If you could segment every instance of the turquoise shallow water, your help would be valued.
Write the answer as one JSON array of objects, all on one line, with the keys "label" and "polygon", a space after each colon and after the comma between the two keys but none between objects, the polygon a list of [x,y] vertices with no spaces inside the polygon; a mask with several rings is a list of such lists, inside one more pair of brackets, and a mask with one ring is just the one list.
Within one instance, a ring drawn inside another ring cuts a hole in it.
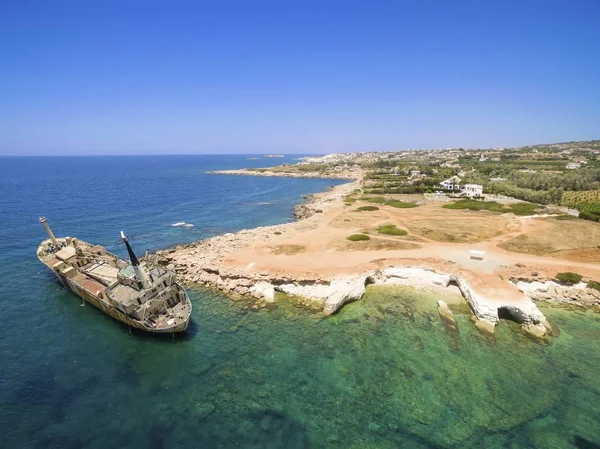
[{"label": "turquoise shallow water", "polygon": [[[195,448],[301,448],[318,447],[365,448],[528,447],[532,448],[597,447],[600,442],[600,315],[543,306],[542,310],[562,332],[548,347],[528,341],[513,322],[501,322],[494,341],[481,336],[470,323],[468,309],[459,301],[455,307],[460,333],[448,332],[435,310],[436,294],[403,288],[388,290],[370,286],[365,298],[327,319],[297,306],[291,299],[279,298],[276,309],[254,312],[220,294],[206,290],[189,292],[194,303],[193,322],[187,336],[174,340],[134,334],[61,289],[48,272],[41,270],[32,252],[42,236],[35,214],[46,202],[38,189],[19,189],[6,183],[10,173],[3,173],[2,204],[23,209],[1,210],[3,220],[14,224],[1,235],[3,282],[1,293],[0,394],[2,447],[45,448]],[[159,248],[191,237],[162,224],[182,220],[202,224],[203,208],[214,207],[219,219],[212,218],[214,232],[287,220],[300,194],[320,189],[331,182],[280,180],[272,184],[262,184],[263,178],[252,179],[260,198],[235,202],[249,189],[248,178],[228,178],[222,181],[231,195],[212,205],[191,195],[177,201],[178,217],[156,217],[151,206],[140,205],[133,233],[136,244]],[[69,224],[101,243],[111,245],[112,228],[119,227],[133,211],[119,205],[112,211],[106,206],[118,202],[113,198],[90,203],[87,213],[60,214],[54,221],[62,228]],[[170,164],[134,175],[143,179],[153,173],[172,185],[168,188],[194,191],[193,182],[205,182],[195,174],[207,161],[189,161],[175,170],[179,179],[169,178]],[[132,202],[147,195],[122,186],[118,178],[106,183]],[[245,160],[212,161],[212,165],[244,166]],[[78,202],[101,193],[91,184]],[[280,204],[266,214],[258,202]],[[69,201],[55,201],[50,206],[68,209]],[[201,234],[210,226],[198,226],[192,231]],[[48,174],[47,190],[55,176]],[[199,185],[197,195],[208,190]]]}]

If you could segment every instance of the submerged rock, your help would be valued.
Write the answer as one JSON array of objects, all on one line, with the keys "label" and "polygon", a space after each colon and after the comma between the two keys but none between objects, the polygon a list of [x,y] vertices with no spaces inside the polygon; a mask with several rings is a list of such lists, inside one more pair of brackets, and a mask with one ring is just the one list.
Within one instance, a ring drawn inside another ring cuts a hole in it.
[{"label": "submerged rock", "polygon": [[496,322],[493,322],[484,318],[473,317],[474,323],[479,332],[486,336],[486,337],[495,338],[495,330]]},{"label": "submerged rock", "polygon": [[454,317],[453,313],[448,306],[442,299],[437,302],[438,306],[438,311],[441,318],[445,326],[450,330],[454,331],[458,331],[457,323]]},{"label": "submerged rock", "polygon": [[215,411],[215,405],[209,402],[205,402],[198,405],[197,410],[196,408],[198,418],[200,419],[204,419],[210,415]]}]

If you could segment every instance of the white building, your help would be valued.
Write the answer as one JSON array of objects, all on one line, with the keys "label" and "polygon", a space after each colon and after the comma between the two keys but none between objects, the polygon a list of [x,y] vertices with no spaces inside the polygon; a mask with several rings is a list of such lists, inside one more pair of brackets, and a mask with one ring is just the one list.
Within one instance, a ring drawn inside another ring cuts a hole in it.
[{"label": "white building", "polygon": [[453,177],[447,179],[440,183],[440,184],[444,189],[449,190],[459,190],[460,188],[460,184],[462,180],[457,176],[451,176]]},{"label": "white building", "polygon": [[461,191],[462,194],[467,196],[470,197],[477,197],[482,196],[483,192],[483,187],[482,185],[472,184],[465,184],[462,190]]},{"label": "white building", "polygon": [[581,164],[576,162],[571,162],[573,163],[569,163],[566,165],[566,169],[579,169],[581,166]]}]

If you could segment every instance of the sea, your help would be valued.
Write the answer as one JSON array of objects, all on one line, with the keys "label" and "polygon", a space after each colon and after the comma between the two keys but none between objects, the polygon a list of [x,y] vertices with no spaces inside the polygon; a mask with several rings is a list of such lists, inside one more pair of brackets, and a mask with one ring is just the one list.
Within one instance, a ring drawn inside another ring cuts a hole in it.
[{"label": "sea", "polygon": [[[453,301],[459,332],[446,329],[435,308],[439,293],[407,288],[368,287],[365,297],[327,318],[280,295],[275,309],[254,311],[218,292],[201,289],[188,290],[193,304],[192,322],[186,335],[161,337],[134,332],[65,291],[35,256],[38,243],[47,236],[37,218],[46,216],[56,236],[76,236],[126,256],[118,234],[123,229],[138,254],[241,229],[293,221],[293,208],[307,195],[344,181],[336,180],[250,177],[206,174],[208,170],[266,166],[296,161],[297,157],[204,156],[0,157],[0,448],[74,449],[85,448],[290,448],[600,448],[600,313],[546,305],[538,305],[561,333],[545,346],[527,338],[513,321],[500,322],[494,340],[482,335],[473,327],[467,305]],[[194,226],[171,226],[182,221]]]}]

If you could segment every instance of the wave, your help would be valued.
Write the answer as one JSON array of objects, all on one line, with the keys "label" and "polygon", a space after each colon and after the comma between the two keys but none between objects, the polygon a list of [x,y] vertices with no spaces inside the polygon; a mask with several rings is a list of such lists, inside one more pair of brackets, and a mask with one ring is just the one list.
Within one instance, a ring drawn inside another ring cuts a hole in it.
[{"label": "wave", "polygon": [[184,222],[179,222],[171,224],[170,226],[173,227],[193,227],[194,225],[190,223],[183,221]]}]

